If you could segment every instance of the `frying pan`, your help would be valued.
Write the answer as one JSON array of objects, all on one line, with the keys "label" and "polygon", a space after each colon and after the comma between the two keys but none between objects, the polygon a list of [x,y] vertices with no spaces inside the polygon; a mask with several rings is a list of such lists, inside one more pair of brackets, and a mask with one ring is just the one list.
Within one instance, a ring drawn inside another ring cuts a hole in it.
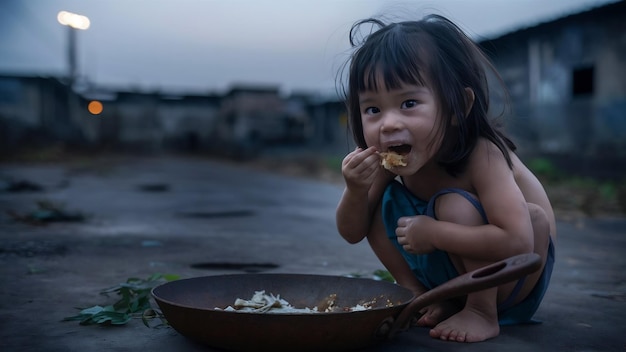
[{"label": "frying pan", "polygon": [[[293,274],[240,274],[208,276],[177,280],[159,285],[152,290],[152,295],[171,327],[184,336],[213,348],[240,351],[268,351],[289,350],[332,351],[361,349],[392,338],[400,331],[405,330],[411,317],[421,309],[433,303],[495,286],[518,279],[539,269],[541,262],[539,255],[532,253],[512,257],[457,277],[416,297],[413,292],[394,283],[370,279],[323,275]],[[336,306],[351,307],[372,300],[378,302],[371,309],[360,311],[344,311],[324,313],[261,313],[218,310],[232,305],[237,298],[249,299],[255,292],[263,290],[281,297],[297,308],[313,308],[331,294],[337,294]]]}]

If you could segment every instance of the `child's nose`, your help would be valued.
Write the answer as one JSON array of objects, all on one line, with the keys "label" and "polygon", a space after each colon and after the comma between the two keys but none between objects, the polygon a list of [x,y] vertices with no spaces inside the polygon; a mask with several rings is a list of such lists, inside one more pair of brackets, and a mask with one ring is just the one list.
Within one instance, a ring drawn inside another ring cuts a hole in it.
[{"label": "child's nose", "polygon": [[392,112],[388,112],[383,115],[383,117],[381,127],[381,132],[385,133],[386,132],[390,132],[395,131],[402,128],[402,125],[400,117],[398,114]]}]

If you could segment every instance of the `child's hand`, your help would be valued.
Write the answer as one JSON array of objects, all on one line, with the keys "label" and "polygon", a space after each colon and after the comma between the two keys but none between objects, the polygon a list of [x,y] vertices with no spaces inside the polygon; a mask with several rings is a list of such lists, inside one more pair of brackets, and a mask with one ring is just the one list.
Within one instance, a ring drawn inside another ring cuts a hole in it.
[{"label": "child's hand", "polygon": [[366,191],[371,187],[376,177],[377,173],[381,171],[380,162],[380,158],[373,146],[366,149],[357,148],[345,157],[342,162],[342,173],[346,183],[346,187],[350,189],[358,189]]},{"label": "child's hand", "polygon": [[437,222],[435,219],[424,215],[417,215],[419,216],[404,217],[398,218],[398,226],[395,230],[398,242],[406,252],[414,254],[428,254],[436,249],[431,243],[430,238],[430,234],[435,233],[433,228]]}]

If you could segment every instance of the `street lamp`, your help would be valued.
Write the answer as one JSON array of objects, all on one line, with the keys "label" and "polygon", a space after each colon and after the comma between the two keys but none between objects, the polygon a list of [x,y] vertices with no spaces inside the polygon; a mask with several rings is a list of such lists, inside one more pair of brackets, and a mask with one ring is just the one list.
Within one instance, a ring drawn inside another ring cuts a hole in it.
[{"label": "street lamp", "polygon": [[57,19],[60,24],[68,27],[68,51],[69,73],[69,84],[72,88],[77,77],[76,47],[76,30],[84,30],[88,29],[90,25],[90,21],[88,17],[65,11],[60,11],[57,16]]}]

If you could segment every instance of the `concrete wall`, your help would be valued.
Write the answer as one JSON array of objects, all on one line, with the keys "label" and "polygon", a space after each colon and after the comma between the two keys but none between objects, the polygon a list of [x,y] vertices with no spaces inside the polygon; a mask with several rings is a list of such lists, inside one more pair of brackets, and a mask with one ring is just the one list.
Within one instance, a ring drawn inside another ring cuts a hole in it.
[{"label": "concrete wall", "polygon": [[508,129],[528,153],[570,153],[589,156],[611,153],[617,157],[626,157],[626,20],[626,2],[620,2],[505,35],[499,38],[482,42],[483,47],[491,57],[505,82],[512,100],[513,116],[508,119]]}]

